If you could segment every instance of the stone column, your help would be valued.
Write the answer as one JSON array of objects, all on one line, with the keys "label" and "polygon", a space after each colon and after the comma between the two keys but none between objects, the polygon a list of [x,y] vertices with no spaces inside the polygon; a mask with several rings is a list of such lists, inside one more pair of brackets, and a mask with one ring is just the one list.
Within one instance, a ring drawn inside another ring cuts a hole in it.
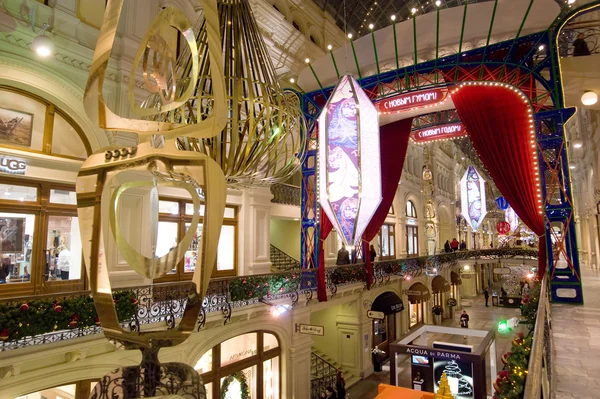
[{"label": "stone column", "polygon": [[[282,397],[287,397],[295,399],[301,399],[310,398],[311,394],[311,365],[312,339],[310,335],[305,335],[294,332],[292,335],[292,346],[290,349],[289,363],[286,367],[285,377],[287,382],[287,386],[291,390],[291,394],[286,395],[284,390]],[[294,311],[292,328],[297,324],[310,324],[310,309],[306,307]]]},{"label": "stone column", "polygon": [[243,201],[245,225],[244,227],[245,255],[245,264],[239,266],[239,275],[245,275],[270,273],[271,262],[270,261],[270,212],[272,195],[268,187],[244,190]]}]

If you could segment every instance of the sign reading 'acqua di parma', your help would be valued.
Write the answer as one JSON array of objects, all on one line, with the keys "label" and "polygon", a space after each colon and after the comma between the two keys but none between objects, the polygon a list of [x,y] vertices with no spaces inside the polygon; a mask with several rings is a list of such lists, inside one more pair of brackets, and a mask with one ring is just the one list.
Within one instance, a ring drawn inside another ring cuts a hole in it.
[{"label": "sign reading 'acqua di parma'", "polygon": [[0,156],[0,172],[24,175],[27,169],[27,162],[24,160],[7,156]]}]

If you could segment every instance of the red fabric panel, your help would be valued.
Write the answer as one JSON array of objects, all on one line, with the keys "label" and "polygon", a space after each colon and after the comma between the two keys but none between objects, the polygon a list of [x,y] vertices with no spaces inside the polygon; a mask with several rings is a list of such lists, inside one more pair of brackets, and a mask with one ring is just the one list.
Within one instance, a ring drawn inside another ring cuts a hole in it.
[{"label": "red fabric panel", "polygon": [[508,88],[500,86],[464,86],[452,95],[453,102],[475,148],[497,187],[524,223],[540,237],[539,275],[543,276],[546,266],[545,231],[543,215],[539,210],[538,194],[539,182],[535,174],[534,158],[537,162],[537,151],[532,146],[530,132],[529,104],[524,102],[518,93]]},{"label": "red fabric panel", "polygon": [[327,297],[325,275],[325,261],[324,250],[323,248],[325,239],[327,238],[333,228],[333,225],[325,213],[321,209],[320,224],[320,242],[319,251],[317,285],[317,295],[319,301],[327,301]]},{"label": "red fabric panel", "polygon": [[380,143],[382,186],[382,200],[379,206],[363,234],[363,251],[363,259],[366,259],[367,273],[367,281],[369,288],[373,283],[373,266],[370,255],[368,243],[376,237],[388,214],[397,190],[398,185],[401,175],[408,145],[413,118],[403,119],[380,127]]}]

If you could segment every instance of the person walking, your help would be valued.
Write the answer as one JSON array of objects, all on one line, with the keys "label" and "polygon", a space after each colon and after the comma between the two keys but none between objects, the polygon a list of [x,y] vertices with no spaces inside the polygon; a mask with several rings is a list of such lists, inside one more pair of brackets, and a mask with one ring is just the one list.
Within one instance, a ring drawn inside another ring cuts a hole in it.
[{"label": "person walking", "polygon": [[346,399],[347,393],[346,394],[345,381],[342,371],[338,371],[337,373],[336,380],[336,387],[338,399]]},{"label": "person walking", "polygon": [[350,256],[349,252],[346,248],[345,244],[342,244],[342,248],[338,251],[337,256],[336,265],[346,265],[350,264]]},{"label": "person walking", "polygon": [[449,243],[448,239],[444,245],[444,249],[445,253],[450,253],[452,251],[450,241]]},{"label": "person walking", "polygon": [[454,252],[458,251],[459,247],[459,243],[457,239],[455,238],[453,238],[453,241],[451,243],[451,248],[453,252]]},{"label": "person walking", "polygon": [[[466,310],[463,310],[462,315],[461,313],[460,320],[461,328],[468,328],[469,319],[469,315],[467,314]],[[467,335],[464,335],[464,339],[467,339]]]},{"label": "person walking", "polygon": [[486,287],[484,291],[485,305],[487,307],[488,307],[489,293],[489,291],[487,287]]}]

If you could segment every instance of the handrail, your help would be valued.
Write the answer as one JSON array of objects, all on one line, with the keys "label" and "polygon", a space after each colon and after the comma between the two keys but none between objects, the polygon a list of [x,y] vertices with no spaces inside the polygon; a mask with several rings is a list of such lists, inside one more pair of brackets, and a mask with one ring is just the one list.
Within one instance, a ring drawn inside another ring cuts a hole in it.
[{"label": "handrail", "polygon": [[[542,280],[540,290],[540,295],[534,329],[534,335],[529,360],[527,376],[523,397],[525,399],[541,399],[544,367],[543,362],[545,348],[550,350],[551,357],[552,344],[545,330],[550,327],[548,322],[549,316],[549,303],[547,289],[547,274]],[[548,376],[551,374],[550,359],[546,358],[546,377],[551,385],[552,379]],[[550,392],[552,392],[552,386],[550,386]]]}]

